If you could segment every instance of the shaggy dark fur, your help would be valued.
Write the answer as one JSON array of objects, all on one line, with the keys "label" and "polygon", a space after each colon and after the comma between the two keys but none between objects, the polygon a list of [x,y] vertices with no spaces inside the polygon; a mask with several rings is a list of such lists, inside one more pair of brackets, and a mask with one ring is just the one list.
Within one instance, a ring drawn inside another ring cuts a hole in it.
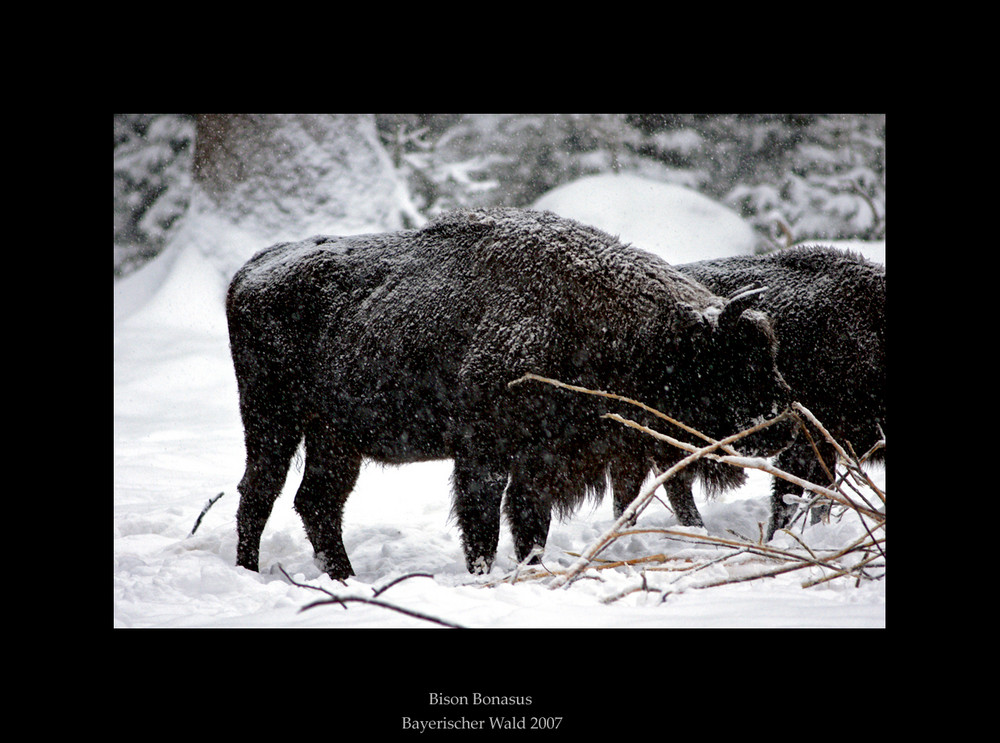
[{"label": "shaggy dark fur", "polygon": [[[775,369],[775,339],[766,318],[739,300],[727,303],[649,254],[624,246],[611,236],[547,212],[499,209],[447,214],[421,230],[349,237],[320,237],[272,246],[255,256],[233,277],[227,301],[231,349],[238,382],[247,456],[238,515],[238,565],[257,570],[260,536],[300,440],[305,437],[305,469],[294,503],[319,560],[334,579],[353,574],[341,537],[341,513],[365,457],[388,464],[452,457],[455,512],[470,571],[489,570],[497,548],[502,498],[519,560],[546,541],[551,512],[568,513],[588,494],[600,496],[609,485],[632,500],[654,460],[665,467],[684,453],[600,416],[611,411],[653,425],[637,408],[535,382],[508,385],[527,372],[638,398],[715,437],[731,434],[788,406],[789,389]],[[771,427],[750,446],[768,453],[789,443],[791,425]]]},{"label": "shaggy dark fur", "polygon": [[[699,282],[715,293],[724,295],[748,285],[766,286],[759,308],[769,316],[779,341],[778,368],[792,389],[793,397],[810,410],[841,444],[849,442],[860,456],[879,440],[879,425],[884,433],[886,412],[885,268],[843,250],[824,247],[805,247],[779,251],[763,256],[719,259],[676,266],[677,270]],[[799,435],[794,444],[779,455],[775,464],[781,469],[820,485],[829,482],[807,439]],[[772,494],[772,513],[766,538],[787,525],[796,508],[784,502],[784,495],[802,492],[786,480],[774,478]],[[702,524],[690,491],[690,476],[685,483],[679,479],[668,492],[682,524]],[[810,432],[831,472],[837,460],[833,448],[815,429]],[[885,462],[883,447],[872,460]],[[619,512],[627,503],[615,502]],[[738,484],[739,477],[728,484]]]}]

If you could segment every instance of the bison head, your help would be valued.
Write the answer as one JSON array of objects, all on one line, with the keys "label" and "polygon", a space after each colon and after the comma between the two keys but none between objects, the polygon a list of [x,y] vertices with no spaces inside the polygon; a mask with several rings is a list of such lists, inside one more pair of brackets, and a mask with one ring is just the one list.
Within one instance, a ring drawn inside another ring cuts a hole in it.
[{"label": "bison head", "polygon": [[[658,394],[663,411],[709,436],[718,439],[739,432],[783,412],[791,402],[791,390],[776,367],[777,340],[767,316],[753,308],[763,289],[749,289],[738,292],[720,307],[714,306],[704,310],[688,309],[679,323],[675,321],[672,331],[661,337],[660,343],[667,341],[668,346],[662,360]],[[786,420],[741,439],[735,447],[743,453],[754,456],[771,456],[791,443],[795,429],[792,421]]]}]

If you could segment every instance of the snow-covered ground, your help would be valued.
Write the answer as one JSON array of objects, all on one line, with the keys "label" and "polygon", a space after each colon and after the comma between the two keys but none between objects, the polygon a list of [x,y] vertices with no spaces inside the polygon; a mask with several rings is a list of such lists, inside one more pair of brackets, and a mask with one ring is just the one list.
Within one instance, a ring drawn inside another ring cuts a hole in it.
[{"label": "snow-covered ground", "polygon": [[[643,583],[638,569],[604,570],[555,591],[538,581],[487,586],[515,567],[511,537],[505,526],[492,575],[480,579],[466,573],[457,527],[450,520],[449,461],[392,468],[367,466],[345,510],[344,540],[357,575],[344,585],[320,573],[291,501],[302,473],[294,466],[263,535],[260,574],[235,566],[237,486],[243,470],[242,432],[223,312],[224,280],[203,250],[181,236],[160,258],[115,285],[114,356],[114,627],[130,627],[306,627],[343,628],[438,627],[435,623],[376,605],[357,603],[301,609],[324,596],[319,587],[343,597],[369,597],[397,577],[418,572],[432,577],[409,577],[378,596],[389,604],[469,628],[885,627],[885,580],[856,583],[843,579],[803,589],[802,582],[821,573],[798,571],[768,579],[698,590],[697,585],[729,575],[729,563],[706,568],[696,577],[666,573],[648,574],[649,585],[673,591],[664,601],[661,593],[638,591],[614,601],[605,600]],[[753,469],[747,486],[708,502],[700,491],[696,497],[711,536],[755,535],[768,513],[769,477]],[[553,523],[543,563],[553,567],[573,563],[570,553],[582,551],[613,523],[610,502],[585,507],[570,520]],[[615,542],[605,556],[634,557],[658,553],[701,559],[722,551],[647,534]],[[847,515],[838,522],[808,527],[799,537],[815,548],[844,545],[863,532],[855,517]],[[641,515],[639,526],[676,528],[676,519],[656,501]],[[224,492],[191,535],[195,522],[209,499]],[[674,219],[703,219],[696,210]],[[792,538],[781,534],[775,542],[794,546]],[[885,260],[883,243],[869,247]],[[884,489],[884,471],[874,473]]]}]

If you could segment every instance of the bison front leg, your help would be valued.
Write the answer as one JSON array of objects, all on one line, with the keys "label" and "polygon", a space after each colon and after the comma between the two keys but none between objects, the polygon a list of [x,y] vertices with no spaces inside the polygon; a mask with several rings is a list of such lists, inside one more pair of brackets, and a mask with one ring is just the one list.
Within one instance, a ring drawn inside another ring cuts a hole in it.
[{"label": "bison front leg", "polygon": [[772,488],[771,503],[771,513],[766,534],[766,540],[770,541],[774,536],[776,532],[789,526],[798,508],[798,505],[785,503],[784,496],[792,494],[798,496],[802,493],[800,489],[780,478],[775,478]]},{"label": "bison front leg", "polygon": [[[779,455],[776,462],[778,468],[812,483],[823,485],[830,483],[829,476],[810,445],[803,442],[797,442]],[[771,512],[766,538],[770,541],[776,532],[789,526],[800,507],[795,503],[785,503],[785,495],[803,496],[803,490],[785,479],[775,477],[772,487]],[[827,442],[816,442],[824,464],[832,471],[836,461],[836,450]],[[813,523],[815,523],[826,507],[821,506],[813,510]]]},{"label": "bison front leg", "polygon": [[686,475],[683,471],[676,474],[663,484],[672,509],[681,525],[691,527],[705,527],[704,523],[695,503],[693,495],[693,477]]},{"label": "bison front leg", "polygon": [[[512,472],[504,507],[504,513],[510,526],[514,542],[516,559],[523,562],[536,549],[544,549],[547,539],[551,518],[551,506],[553,501],[551,488],[556,484],[546,477],[543,470],[524,469],[515,467]],[[537,555],[530,560],[531,565],[539,563],[541,557]]]},{"label": "bison front leg", "polygon": [[[616,519],[620,517],[640,493],[643,484],[648,474],[648,470],[617,459],[611,466],[610,473],[613,489],[613,514]],[[635,519],[633,519],[630,526],[635,524]]]},{"label": "bison front leg", "polygon": [[305,442],[306,454],[303,480],[295,497],[294,506],[302,521],[320,567],[334,580],[343,580],[354,574],[342,540],[342,517],[344,505],[356,482],[360,471],[361,456],[355,452],[342,449],[337,444],[334,433],[323,423],[315,418],[307,428]]},{"label": "bison front leg", "polygon": [[485,573],[489,571],[495,558],[499,537],[501,503],[508,476],[506,470],[498,466],[488,464],[473,456],[458,455],[455,459],[453,479],[454,495],[453,511],[460,527],[467,566],[470,573]]}]

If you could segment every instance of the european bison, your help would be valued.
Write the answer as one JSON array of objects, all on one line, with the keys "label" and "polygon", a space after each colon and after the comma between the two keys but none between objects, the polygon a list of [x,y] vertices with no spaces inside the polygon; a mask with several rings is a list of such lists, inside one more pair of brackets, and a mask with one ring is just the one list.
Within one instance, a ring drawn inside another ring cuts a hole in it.
[{"label": "european bison", "polygon": [[[792,390],[793,397],[809,409],[840,443],[849,442],[860,456],[878,442],[886,424],[885,268],[844,250],[816,246],[788,249],[766,255],[717,259],[675,266],[681,272],[721,295],[749,285],[767,286],[759,308],[769,316],[779,342],[778,367]],[[801,436],[775,460],[779,468],[819,485],[830,482],[805,436]],[[772,492],[772,513],[767,532],[767,540],[788,523],[796,508],[784,502],[785,494],[798,494],[802,491],[786,480],[774,477]],[[702,523],[692,497],[689,477],[676,479],[668,493],[682,524],[698,526]],[[833,447],[814,429],[811,435],[831,473],[837,459]],[[715,481],[727,487],[743,479],[734,475],[728,484],[720,473]],[[881,448],[871,460],[884,463],[885,449]],[[619,512],[628,504],[619,499],[615,506]]]},{"label": "european bison", "polygon": [[[494,209],[449,213],[419,230],[347,237],[322,237],[276,245],[257,254],[234,276],[226,299],[231,348],[237,378],[247,457],[238,512],[238,565],[257,570],[261,534],[300,440],[305,439],[305,472],[294,502],[320,565],[335,580],[354,574],[341,538],[341,513],[365,457],[385,464],[453,458],[453,506],[470,572],[489,570],[497,549],[502,497],[519,561],[546,542],[551,512],[568,513],[588,495],[602,495],[608,486],[634,499],[652,463],[671,464],[686,453],[601,416],[610,410],[655,426],[631,406],[538,383],[508,384],[528,372],[638,398],[716,438],[731,434],[786,408],[790,391],[775,368],[775,339],[765,316],[747,308],[753,297],[726,302],[651,255],[626,246],[605,233],[543,211]],[[794,432],[790,424],[772,426],[750,438],[749,450],[766,454],[786,445]]]}]

